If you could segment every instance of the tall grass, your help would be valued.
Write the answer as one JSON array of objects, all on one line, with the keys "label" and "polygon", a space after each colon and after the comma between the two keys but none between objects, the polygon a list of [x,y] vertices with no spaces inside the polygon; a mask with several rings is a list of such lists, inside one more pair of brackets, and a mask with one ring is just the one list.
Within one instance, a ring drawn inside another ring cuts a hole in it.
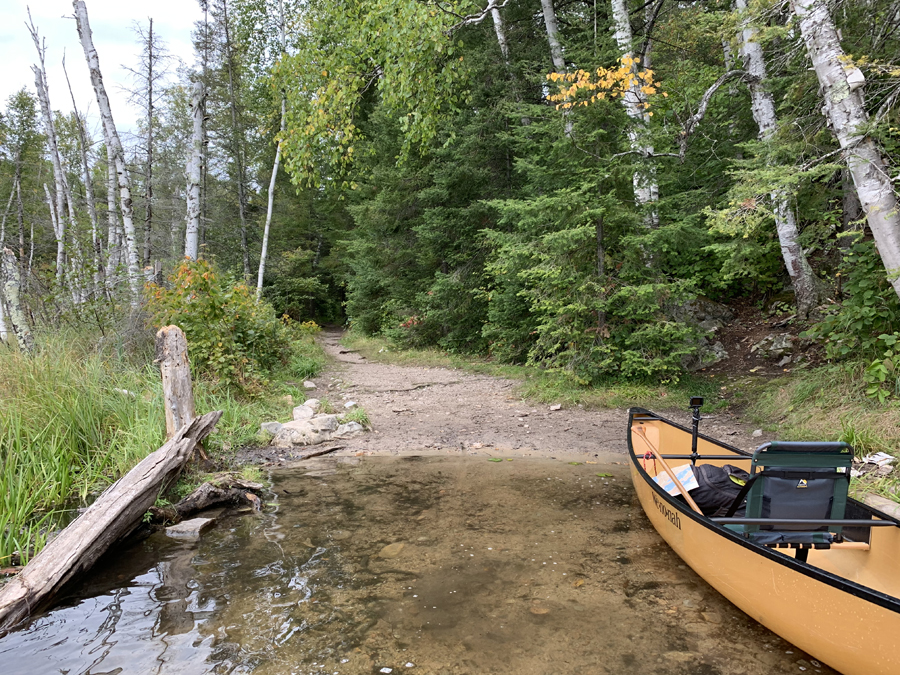
[{"label": "tall grass", "polygon": [[[147,349],[136,355],[113,343],[101,348],[78,335],[41,335],[39,350],[30,357],[0,343],[0,567],[7,566],[17,551],[23,563],[43,545],[48,530],[53,528],[62,509],[88,502],[165,441],[165,424],[160,377]],[[208,450],[228,461],[228,454],[256,437],[260,421],[290,416],[290,404],[283,396],[290,391],[282,379],[313,376],[325,363],[320,350],[310,336],[296,342],[294,359],[282,373],[273,373],[273,382],[250,398],[216,383],[195,380],[194,389],[197,411],[224,410],[216,431],[207,441]]]},{"label": "tall grass", "polygon": [[128,363],[121,355],[84,352],[77,340],[46,339],[39,351],[30,357],[0,345],[0,565],[8,562],[14,550],[27,560],[31,547],[25,542],[44,526],[49,514],[74,500],[83,503],[164,441],[164,418],[160,397],[147,390],[148,370]]}]

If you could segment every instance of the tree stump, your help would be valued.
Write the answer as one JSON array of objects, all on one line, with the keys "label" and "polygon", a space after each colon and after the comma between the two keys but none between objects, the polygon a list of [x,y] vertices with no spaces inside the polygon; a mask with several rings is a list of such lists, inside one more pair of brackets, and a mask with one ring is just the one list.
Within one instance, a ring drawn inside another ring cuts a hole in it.
[{"label": "tree stump", "polygon": [[156,337],[156,361],[159,365],[162,379],[166,424],[167,438],[171,438],[175,432],[195,417],[195,411],[186,338],[183,332],[178,326],[170,325],[159,330]]}]

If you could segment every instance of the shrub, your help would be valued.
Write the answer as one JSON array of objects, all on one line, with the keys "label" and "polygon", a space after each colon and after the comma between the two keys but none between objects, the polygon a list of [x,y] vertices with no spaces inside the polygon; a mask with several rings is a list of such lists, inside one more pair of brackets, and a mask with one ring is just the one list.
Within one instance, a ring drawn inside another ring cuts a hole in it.
[{"label": "shrub", "polygon": [[194,369],[229,384],[244,387],[257,381],[274,368],[287,363],[291,354],[291,335],[287,327],[277,319],[270,304],[255,299],[255,292],[245,284],[224,279],[207,260],[181,262],[170,277],[168,287],[151,284],[147,286],[148,308],[156,327],[176,324],[184,331],[188,341],[190,358]]}]

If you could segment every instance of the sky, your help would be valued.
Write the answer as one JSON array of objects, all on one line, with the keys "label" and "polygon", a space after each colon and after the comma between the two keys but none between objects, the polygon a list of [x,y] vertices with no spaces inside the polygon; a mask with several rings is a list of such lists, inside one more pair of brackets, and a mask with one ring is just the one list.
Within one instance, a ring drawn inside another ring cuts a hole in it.
[{"label": "sky", "polygon": [[[98,126],[99,120],[97,105],[73,16],[72,0],[0,0],[0,111],[9,97],[24,86],[34,95],[34,76],[30,67],[37,62],[37,53],[26,25],[29,7],[35,25],[47,44],[46,62],[51,104],[54,109],[69,112],[72,106],[61,63],[64,56],[78,108]],[[139,112],[128,103],[128,96],[124,89],[131,86],[132,75],[122,66],[137,67],[140,48],[133,27],[137,21],[146,27],[151,16],[154,21],[154,30],[164,41],[168,52],[190,64],[194,61],[190,34],[195,21],[202,19],[203,15],[196,0],[86,0],[90,23],[116,125],[123,133],[134,129]]]}]

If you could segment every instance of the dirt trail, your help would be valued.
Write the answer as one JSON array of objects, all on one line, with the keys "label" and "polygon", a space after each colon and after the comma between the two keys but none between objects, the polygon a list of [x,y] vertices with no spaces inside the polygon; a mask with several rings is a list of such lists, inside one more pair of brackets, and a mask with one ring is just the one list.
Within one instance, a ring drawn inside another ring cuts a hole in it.
[{"label": "dirt trail", "polygon": [[[586,459],[592,456],[624,455],[627,411],[623,409],[587,410],[579,406],[565,406],[553,412],[548,405],[527,401],[517,394],[517,382],[448,368],[411,367],[376,363],[340,345],[340,331],[325,331],[321,342],[332,363],[315,380],[319,388],[309,392],[310,397],[326,398],[340,411],[346,401],[354,401],[368,413],[374,431],[340,443],[339,455],[460,454],[509,457],[520,456],[557,457],[574,455]],[[752,449],[768,437],[752,437],[753,428],[728,413],[708,416],[701,427],[704,432],[742,448]],[[257,451],[259,459],[277,465],[291,463],[291,453],[282,453],[269,448]],[[685,411],[667,411],[666,416],[687,424],[690,414]]]}]

